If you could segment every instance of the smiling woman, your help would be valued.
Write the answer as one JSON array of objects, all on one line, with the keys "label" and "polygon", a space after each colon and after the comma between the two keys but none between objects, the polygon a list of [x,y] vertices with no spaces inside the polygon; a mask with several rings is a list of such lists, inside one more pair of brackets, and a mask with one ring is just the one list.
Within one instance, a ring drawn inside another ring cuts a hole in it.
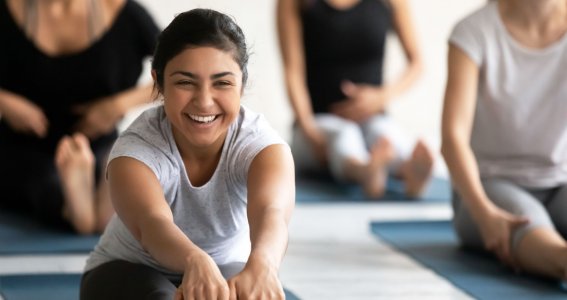
[{"label": "smiling woman", "polygon": [[243,34],[239,27],[227,16],[212,10],[196,9],[178,15],[160,35],[152,66],[152,74],[157,92],[163,97],[163,105],[144,112],[118,139],[109,157],[108,176],[112,200],[117,212],[88,261],[81,289],[81,299],[230,299],[284,299],[283,289],[278,277],[278,270],[287,245],[287,227],[294,204],[294,169],[290,149],[261,116],[242,106],[240,100],[247,76],[246,68],[248,57]]},{"label": "smiling woman", "polygon": [[240,99],[242,88],[242,72],[230,53],[210,47],[186,49],[172,59],[165,69],[164,89],[163,94],[167,100],[164,104],[166,114],[171,121],[173,129],[173,135],[180,141],[179,146],[181,153],[190,153],[192,149],[209,150],[209,145],[219,149],[223,143],[229,126],[236,118],[240,109]]}]

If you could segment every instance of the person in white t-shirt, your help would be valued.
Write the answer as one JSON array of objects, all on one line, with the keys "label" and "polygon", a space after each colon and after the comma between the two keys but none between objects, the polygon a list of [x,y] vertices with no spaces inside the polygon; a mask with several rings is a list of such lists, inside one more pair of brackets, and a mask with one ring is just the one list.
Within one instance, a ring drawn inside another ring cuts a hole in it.
[{"label": "person in white t-shirt", "polygon": [[110,154],[107,172],[112,199],[116,212],[87,263],[81,285],[81,299],[284,299],[284,292],[278,277],[278,270],[287,245],[288,225],[294,204],[294,165],[289,147],[269,125],[264,118],[241,105],[240,100],[247,77],[248,52],[242,31],[230,17],[209,9],[195,9],[178,15],[159,37],[152,64],[152,72],[156,89],[163,98],[163,105],[144,112],[117,140]]},{"label": "person in white t-shirt", "polygon": [[455,229],[464,246],[484,248],[492,252],[502,261],[515,269],[559,279],[567,278],[567,155],[567,18],[567,0],[501,0],[490,2],[457,24],[450,38],[448,61],[449,66],[442,125],[443,140],[442,151],[449,168],[455,190],[453,202]]}]

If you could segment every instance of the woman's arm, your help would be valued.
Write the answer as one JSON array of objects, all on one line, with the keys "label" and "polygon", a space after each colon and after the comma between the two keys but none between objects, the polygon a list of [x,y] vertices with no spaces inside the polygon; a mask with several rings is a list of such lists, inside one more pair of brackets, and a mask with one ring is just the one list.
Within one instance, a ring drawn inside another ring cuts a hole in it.
[{"label": "woman's arm", "polygon": [[108,178],[112,202],[117,214],[137,240],[141,243],[142,247],[147,251],[163,266],[171,271],[183,273],[187,262],[192,256],[201,251],[179,228],[174,222],[172,212],[164,197],[161,186],[156,176],[146,165],[135,159],[126,157],[119,157],[111,161],[108,167]]},{"label": "woman's arm", "polygon": [[108,177],[112,202],[117,214],[146,251],[162,266],[174,272],[183,273],[183,281],[175,299],[209,299],[217,295],[221,298],[228,297],[228,285],[217,266],[211,257],[192,242],[173,221],[173,215],[169,206],[166,201],[160,184],[154,173],[145,165],[139,161],[126,157],[120,157],[111,161],[108,167]]},{"label": "woman's arm", "polygon": [[407,65],[400,77],[390,82],[381,85],[361,84],[357,84],[347,81],[342,83],[341,88],[346,97],[345,101],[338,102],[332,105],[332,112],[345,118],[359,122],[363,121],[376,114],[384,111],[391,101],[409,88],[416,80],[422,72],[422,61],[416,38],[408,4],[406,0],[390,0],[392,13],[393,26],[403,48],[407,61]]},{"label": "woman's arm", "polygon": [[115,129],[117,124],[130,109],[138,105],[149,102],[152,97],[152,84],[145,84],[93,101],[87,104],[75,106],[73,109],[75,113],[82,116],[80,120],[76,125],[75,130],[81,132],[91,139],[94,139],[100,136],[108,133]]},{"label": "woman's arm", "polygon": [[112,201],[117,214],[145,250],[162,266],[174,272],[183,273],[183,281],[176,295],[176,299],[207,299],[209,295],[217,295],[221,298],[228,297],[229,290],[226,282],[216,264],[209,255],[195,245],[181,230],[174,222],[172,212],[164,197],[162,189],[156,176],[146,165],[132,158],[120,157],[111,161],[108,168],[108,177]]},{"label": "woman's arm", "polygon": [[453,183],[481,233],[485,247],[496,254],[502,261],[513,266],[515,265],[510,249],[510,235],[515,228],[527,222],[525,218],[512,215],[496,206],[487,196],[482,186],[476,159],[470,145],[470,138],[476,103],[479,68],[462,50],[450,44],[448,59],[448,76],[443,113],[442,126],[442,153],[447,163]]},{"label": "woman's arm", "polygon": [[399,39],[405,54],[407,61],[407,66],[401,76],[392,82],[383,86],[388,99],[392,99],[406,91],[417,79],[421,75],[423,68],[422,59],[414,29],[414,26],[409,6],[406,0],[391,0],[393,15],[393,23],[394,29]]},{"label": "woman's arm", "polygon": [[251,253],[244,270],[229,282],[232,298],[239,294],[246,299],[250,298],[257,299],[283,299],[283,290],[278,278],[278,271],[287,247],[288,237],[288,226],[295,201],[294,167],[292,157],[288,147],[281,145],[272,145],[261,151],[255,158],[250,167],[248,178],[248,219],[250,228],[251,244]]},{"label": "woman's arm", "polygon": [[21,96],[5,90],[0,89],[0,116],[13,130],[27,134],[31,134],[43,138],[48,134],[49,121],[41,108],[34,103]]},{"label": "woman's arm", "polygon": [[447,163],[454,185],[476,221],[490,209],[494,206],[485,193],[482,187],[476,159],[470,146],[470,139],[476,103],[479,68],[463,51],[450,44],[448,58],[448,75],[442,119],[442,153]]},{"label": "woman's arm", "polygon": [[288,94],[295,116],[296,121],[314,147],[318,157],[323,161],[326,159],[325,143],[325,139],[322,133],[318,128],[315,122],[311,101],[306,83],[306,78],[303,36],[301,25],[300,10],[299,0],[278,0],[277,9],[277,24],[280,49],[283,60],[284,74]]}]

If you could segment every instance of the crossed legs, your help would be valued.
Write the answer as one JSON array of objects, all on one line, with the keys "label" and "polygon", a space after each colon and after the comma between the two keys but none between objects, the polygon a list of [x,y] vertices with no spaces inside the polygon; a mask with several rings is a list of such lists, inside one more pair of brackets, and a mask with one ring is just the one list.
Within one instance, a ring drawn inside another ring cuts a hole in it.
[{"label": "crossed legs", "polygon": [[[406,194],[411,197],[418,197],[423,191],[431,176],[433,165],[433,154],[423,141],[418,141],[414,147],[408,151],[405,140],[387,117],[378,116],[363,124],[358,124],[331,114],[317,114],[316,119],[318,126],[325,134],[327,140],[329,168],[334,177],[339,180],[355,182],[361,185],[367,195],[372,198],[377,198],[383,196],[389,171],[405,181]],[[322,168],[313,154],[305,137],[299,128],[295,128],[293,137],[292,148],[296,165],[299,170],[318,170]]]},{"label": "crossed legs", "polygon": [[[559,279],[567,279],[567,243],[562,233],[567,232],[567,228],[564,220],[564,215],[567,210],[567,185],[560,188],[530,191],[515,185],[506,180],[483,180],[483,186],[490,199],[499,207],[513,214],[526,217],[530,220],[529,224],[517,229],[513,234],[511,242],[512,254],[520,269],[532,273]],[[483,242],[477,227],[467,210],[462,204],[459,196],[455,194],[454,205],[454,225],[463,245],[475,248],[484,249]]]}]

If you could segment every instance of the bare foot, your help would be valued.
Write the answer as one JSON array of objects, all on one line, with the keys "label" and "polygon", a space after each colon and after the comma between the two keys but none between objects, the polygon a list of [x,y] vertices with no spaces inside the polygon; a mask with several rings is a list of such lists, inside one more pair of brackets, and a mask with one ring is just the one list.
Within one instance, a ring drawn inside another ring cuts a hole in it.
[{"label": "bare foot", "polygon": [[403,164],[401,168],[401,175],[405,183],[405,187],[406,195],[410,197],[419,197],[423,192],[431,176],[433,169],[433,162],[434,158],[433,154],[423,141],[420,140],[416,145],[410,159]]},{"label": "bare foot", "polygon": [[371,155],[367,171],[367,175],[363,184],[366,195],[372,198],[378,198],[384,195],[388,172],[387,169],[388,164],[393,160],[395,155],[394,150],[388,139],[380,138],[372,147],[370,155]]},{"label": "bare foot", "polygon": [[73,226],[78,233],[83,234],[89,234],[93,232],[95,224],[94,211],[94,163],[95,159],[90,147],[89,142],[85,136],[81,134],[75,134],[71,137],[67,136],[61,139],[57,147],[55,157],[55,163],[61,180],[65,203],[64,202],[63,214]]}]

